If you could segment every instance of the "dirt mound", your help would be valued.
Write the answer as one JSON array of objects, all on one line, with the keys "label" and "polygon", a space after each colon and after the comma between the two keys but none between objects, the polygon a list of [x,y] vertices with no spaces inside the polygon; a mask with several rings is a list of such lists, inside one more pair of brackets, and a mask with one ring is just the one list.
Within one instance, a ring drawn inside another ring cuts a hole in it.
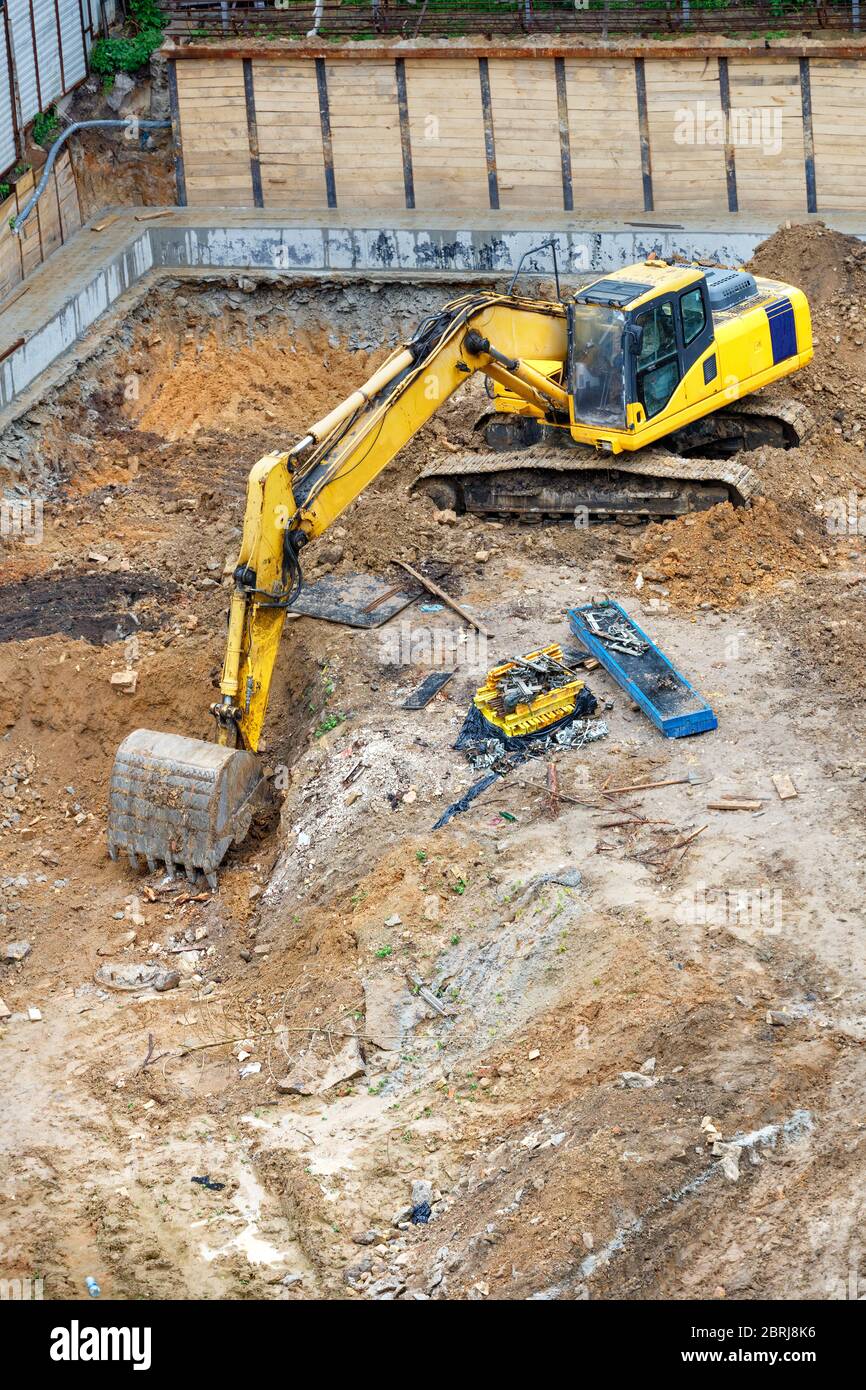
[{"label": "dirt mound", "polygon": [[639,550],[638,569],[645,583],[665,585],[666,595],[676,605],[697,606],[705,603],[718,608],[731,608],[746,596],[775,586],[780,580],[802,574],[823,563],[817,543],[820,533],[812,522],[811,539],[791,515],[782,511],[774,501],[760,498],[748,509],[722,505],[651,528],[644,534]]},{"label": "dirt mound", "polygon": [[246,347],[224,343],[216,335],[159,351],[150,374],[141,384],[139,398],[131,403],[129,414],[140,429],[174,440],[205,430],[266,429],[270,421],[274,427],[274,448],[286,445],[286,431],[295,432],[316,419],[345,395],[351,384],[360,383],[387,353],[370,354],[333,346],[324,332],[263,338]]},{"label": "dirt mound", "polygon": [[827,307],[839,293],[851,288],[858,271],[866,272],[866,247],[856,238],[830,229],[822,222],[780,228],[758,246],[747,267],[757,275],[790,283],[804,291],[813,309]]},{"label": "dirt mound", "polygon": [[863,307],[866,296],[866,246],[856,238],[831,230],[820,223],[781,229],[758,247],[748,267],[757,274],[783,280],[805,291],[811,310],[815,356],[811,366],[776,389],[790,394],[791,389],[807,401],[819,424],[826,426],[818,448],[831,444],[831,456],[842,442],[862,448],[861,432],[866,426],[866,388],[863,371],[863,351],[866,340],[866,317]]}]

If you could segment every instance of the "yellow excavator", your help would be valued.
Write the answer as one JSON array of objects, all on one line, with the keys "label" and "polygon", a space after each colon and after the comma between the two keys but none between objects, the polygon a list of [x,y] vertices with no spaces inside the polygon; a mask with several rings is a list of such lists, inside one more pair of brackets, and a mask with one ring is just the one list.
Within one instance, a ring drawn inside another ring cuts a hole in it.
[{"label": "yellow excavator", "polygon": [[472,373],[483,373],[494,408],[481,425],[489,449],[431,465],[418,481],[440,505],[497,517],[537,520],[568,515],[631,520],[668,517],[728,500],[743,504],[754,487],[754,474],[736,455],[761,443],[783,446],[799,442],[803,422],[798,407],[763,412],[744,397],[806,365],[813,355],[809,306],[801,290],[735,269],[667,262],[652,256],[550,300],[482,290],[461,296],[422,322],[412,338],[287,451],[264,456],[249,475],[243,532],[234,580],[219,700],[211,706],[216,725],[216,743],[140,729],[127,736],[118,751],[111,778],[107,844],[112,857],[125,852],[133,865],[183,867],[192,880],[201,870],[212,884],[228,847],[246,836],[261,792],[262,774],[257,753],[285,614],[301,590],[301,550],[321,535]]}]

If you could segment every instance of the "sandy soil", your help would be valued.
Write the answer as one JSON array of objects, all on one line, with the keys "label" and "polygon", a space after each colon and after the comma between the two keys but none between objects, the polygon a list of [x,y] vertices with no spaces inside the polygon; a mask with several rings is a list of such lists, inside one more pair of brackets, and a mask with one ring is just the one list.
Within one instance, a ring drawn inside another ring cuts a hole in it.
[{"label": "sandy soil", "polygon": [[[764,499],[747,512],[726,509],[644,531],[438,523],[431,503],[410,488],[431,450],[469,444],[477,400],[451,403],[329,534],[311,571],[385,570],[392,556],[446,566],[446,583],[496,634],[484,652],[445,614],[410,610],[372,634],[302,618],[290,622],[275,681],[265,755],[285,788],[279,827],[261,827],[227,862],[216,894],[137,875],[105,854],[106,788],[116,744],[138,725],[206,736],[247,469],[262,452],[291,441],[419,317],[433,292],[179,289],[138,309],[82,372],[0,441],[10,483],[29,479],[47,494],[43,544],[5,546],[0,603],[1,942],[30,942],[25,959],[0,965],[0,1076],[7,1120],[0,1137],[0,1244],[4,1276],[42,1274],[46,1297],[81,1296],[89,1273],[115,1298],[844,1298],[866,1275],[860,1233],[864,1216],[864,972],[863,537],[824,524],[836,497],[865,491],[860,432],[866,389],[850,308],[862,291],[857,247],[833,235],[835,274],[809,280],[823,355],[795,386],[817,418],[816,434],[803,449],[759,459]],[[610,735],[581,752],[556,755],[560,804],[551,804],[543,765],[516,770],[441,832],[430,827],[475,776],[452,745],[481,668],[550,640],[570,641],[564,609],[601,593],[620,599],[716,708],[718,731],[683,743],[664,740],[601,670],[588,675]],[[103,987],[101,966],[142,961],[179,970],[179,989],[122,993]],[[824,249],[798,227],[764,251],[775,271],[805,282]],[[451,685],[420,713],[399,706],[431,666],[418,639],[461,664]],[[709,811],[708,803],[730,794],[761,799],[759,813]],[[131,663],[139,674],[135,695],[111,687],[110,672]],[[695,779],[633,796],[611,788],[690,775]],[[782,802],[771,778],[786,771],[800,795]],[[408,1208],[430,1201],[430,1222],[411,1225]],[[578,887],[550,881],[577,868]]]}]

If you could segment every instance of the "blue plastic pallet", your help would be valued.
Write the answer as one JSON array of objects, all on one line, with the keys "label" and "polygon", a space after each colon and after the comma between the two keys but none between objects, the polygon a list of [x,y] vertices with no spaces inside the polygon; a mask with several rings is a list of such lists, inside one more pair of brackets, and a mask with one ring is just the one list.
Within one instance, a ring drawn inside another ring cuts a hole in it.
[{"label": "blue plastic pallet", "polygon": [[[718,722],[713,710],[620,605],[610,599],[567,610],[567,614],[573,634],[641,708],[660,731],[668,737],[675,738],[706,732],[717,728]],[[589,611],[601,616],[613,609],[648,646],[640,656],[613,651],[588,628],[581,615]]]}]

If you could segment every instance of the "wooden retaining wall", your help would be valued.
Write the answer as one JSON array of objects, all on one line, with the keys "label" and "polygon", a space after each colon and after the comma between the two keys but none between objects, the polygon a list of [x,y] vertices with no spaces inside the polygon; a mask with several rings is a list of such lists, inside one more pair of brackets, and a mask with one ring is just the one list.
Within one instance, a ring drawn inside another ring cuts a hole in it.
[{"label": "wooden retaining wall", "polygon": [[48,186],[24,225],[21,234],[16,236],[11,231],[10,222],[24,206],[33,191],[40,171],[29,170],[18,179],[12,192],[0,205],[0,304],[22,280],[82,224],[76,185],[68,151],[64,150],[56,161]]},{"label": "wooden retaining wall", "polygon": [[866,146],[861,117],[866,107],[866,51],[853,57],[729,47],[723,52],[694,50],[660,54],[651,46],[626,54],[453,49],[399,54],[383,45],[368,52],[219,48],[200,46],[172,51],[169,66],[180,204],[294,208],[485,210],[652,212],[679,216],[735,212],[780,214],[866,209]]}]

